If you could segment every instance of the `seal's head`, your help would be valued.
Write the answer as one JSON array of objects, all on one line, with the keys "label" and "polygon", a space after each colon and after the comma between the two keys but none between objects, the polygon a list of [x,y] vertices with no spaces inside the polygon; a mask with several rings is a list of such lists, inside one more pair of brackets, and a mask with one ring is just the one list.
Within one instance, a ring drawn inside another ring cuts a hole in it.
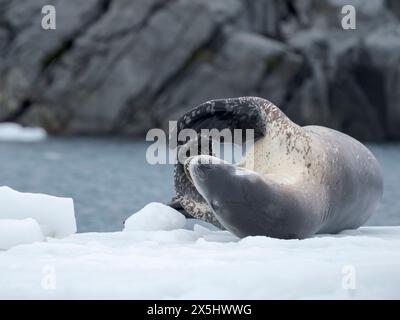
[{"label": "seal's head", "polygon": [[[260,180],[260,176],[255,172],[232,165],[223,160],[210,156],[201,155],[189,158],[185,164],[185,171],[197,190],[206,201],[213,211],[219,222],[227,229],[239,236],[245,236],[251,234],[256,234],[259,224],[256,220],[252,223],[252,218],[245,213],[255,205],[251,203],[254,192],[258,185],[263,185]],[[237,230],[236,225],[243,225],[248,226],[248,230]]]},{"label": "seal's head", "polygon": [[185,164],[186,171],[196,189],[207,202],[219,222],[227,229],[240,237],[255,235],[267,235],[273,237],[286,239],[293,238],[302,238],[306,237],[310,229],[309,219],[305,219],[305,212],[300,208],[298,200],[293,194],[293,190],[287,189],[282,185],[270,182],[257,172],[235,166],[215,157],[202,155],[189,158]]}]

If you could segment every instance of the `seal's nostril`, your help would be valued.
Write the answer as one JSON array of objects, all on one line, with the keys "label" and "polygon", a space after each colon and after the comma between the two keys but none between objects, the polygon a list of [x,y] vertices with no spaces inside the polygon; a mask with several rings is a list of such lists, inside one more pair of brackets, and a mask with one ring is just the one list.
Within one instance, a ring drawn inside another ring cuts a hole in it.
[{"label": "seal's nostril", "polygon": [[204,171],[211,170],[212,166],[210,164],[206,163],[207,164],[201,164],[201,166]]}]

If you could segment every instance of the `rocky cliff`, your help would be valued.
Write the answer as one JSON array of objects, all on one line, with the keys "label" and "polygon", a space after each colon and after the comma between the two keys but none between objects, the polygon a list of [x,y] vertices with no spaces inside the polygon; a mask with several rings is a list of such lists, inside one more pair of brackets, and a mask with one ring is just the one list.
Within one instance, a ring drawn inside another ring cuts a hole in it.
[{"label": "rocky cliff", "polygon": [[[400,139],[400,6],[397,0],[366,0],[362,1],[322,0],[60,0],[0,0],[0,120],[43,126],[52,133],[69,134],[107,134],[111,133],[140,134],[151,128],[164,126],[183,112],[204,101],[215,98],[254,95],[269,99],[284,110],[287,115],[300,124],[321,124],[344,131],[360,139],[378,141]],[[356,9],[356,30],[343,30],[341,24],[341,7],[346,4],[353,4]],[[46,4],[53,4],[56,9],[56,30],[41,29],[42,7]]]}]

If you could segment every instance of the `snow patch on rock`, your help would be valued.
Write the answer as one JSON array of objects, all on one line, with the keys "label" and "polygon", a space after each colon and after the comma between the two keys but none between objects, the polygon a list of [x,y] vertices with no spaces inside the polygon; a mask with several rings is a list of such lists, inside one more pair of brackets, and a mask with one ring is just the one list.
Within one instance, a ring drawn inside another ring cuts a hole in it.
[{"label": "snow patch on rock", "polygon": [[46,131],[42,128],[22,127],[21,125],[14,123],[0,123],[0,141],[21,142],[37,142],[46,139],[47,135]]}]

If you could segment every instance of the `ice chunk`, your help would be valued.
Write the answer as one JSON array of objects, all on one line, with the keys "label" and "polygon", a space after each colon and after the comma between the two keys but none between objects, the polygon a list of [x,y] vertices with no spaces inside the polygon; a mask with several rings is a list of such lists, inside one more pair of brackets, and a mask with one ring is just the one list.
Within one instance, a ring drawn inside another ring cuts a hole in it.
[{"label": "ice chunk", "polygon": [[171,230],[183,228],[185,226],[186,220],[184,216],[181,213],[174,209],[161,203],[153,202],[147,205],[139,211],[127,219],[125,223],[124,231],[146,231],[167,230]]},{"label": "ice chunk", "polygon": [[8,187],[0,187],[0,219],[17,219],[34,218],[39,224],[44,235],[59,238],[67,236],[76,232],[76,222],[75,218],[73,200],[69,198],[60,198],[42,194],[22,193],[16,191]]},{"label": "ice chunk", "polygon": [[0,123],[0,141],[6,141],[29,142],[35,142],[44,140],[48,136],[45,130],[41,128],[37,128],[23,127],[18,124],[14,123]]},{"label": "ice chunk", "polygon": [[35,220],[31,218],[19,220],[4,219],[0,219],[0,250],[8,249],[14,246],[21,244],[27,244],[32,243],[38,241],[42,241],[45,239],[43,234],[39,225]]}]

